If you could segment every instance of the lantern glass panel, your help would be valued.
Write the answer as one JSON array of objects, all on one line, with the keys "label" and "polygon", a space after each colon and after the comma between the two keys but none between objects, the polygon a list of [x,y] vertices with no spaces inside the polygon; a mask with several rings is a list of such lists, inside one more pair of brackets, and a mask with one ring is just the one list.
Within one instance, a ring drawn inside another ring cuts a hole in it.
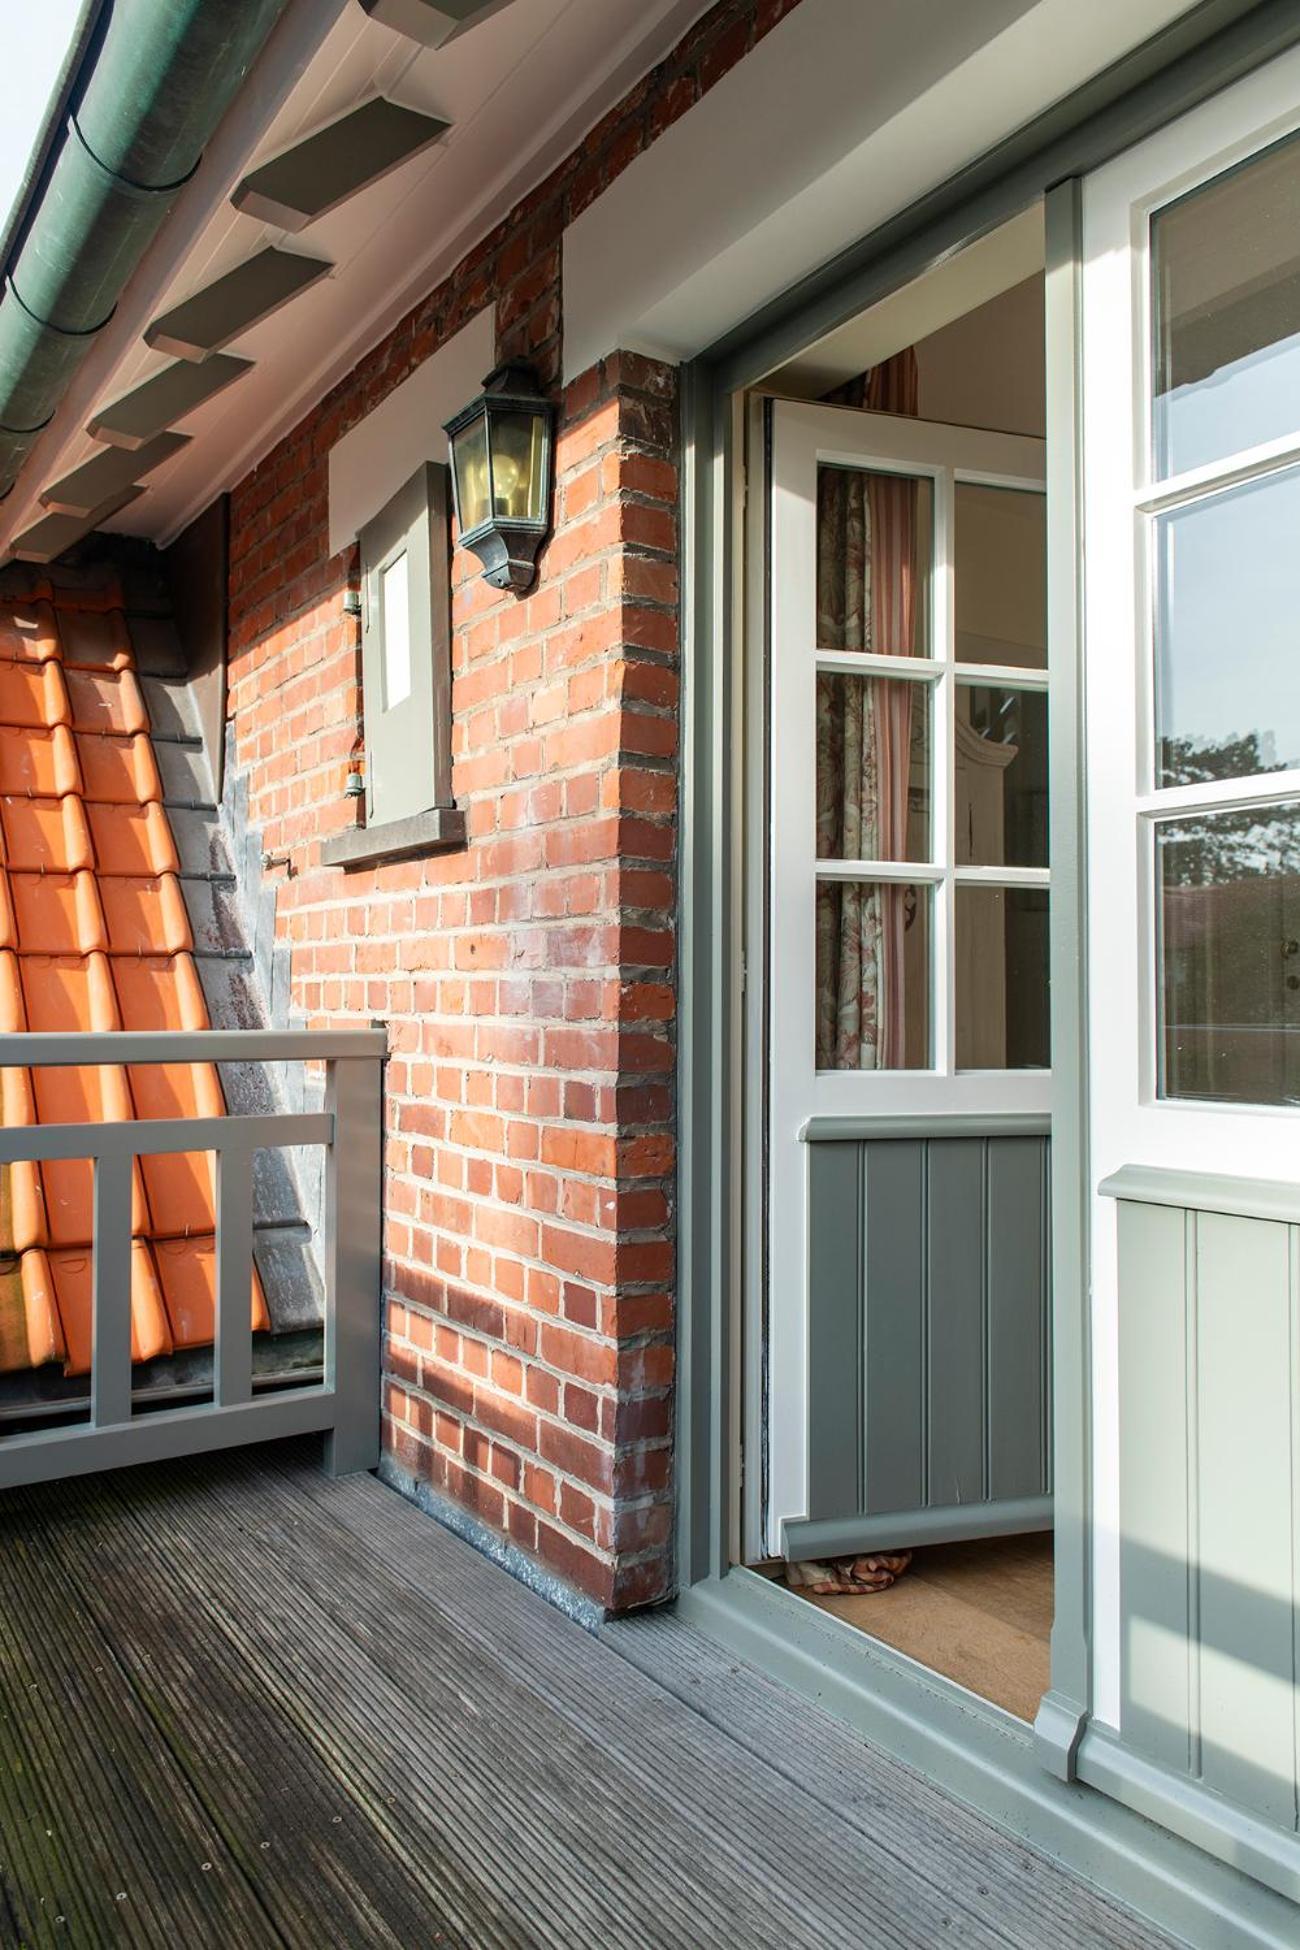
[{"label": "lantern glass panel", "polygon": [[486,421],[481,414],[458,432],[452,439],[452,454],[456,486],[458,516],[462,534],[470,532],[488,519],[491,512],[490,502]]},{"label": "lantern glass panel", "polygon": [[544,516],[547,423],[545,415],[515,409],[491,413],[493,512],[497,519],[515,522],[540,522]]}]

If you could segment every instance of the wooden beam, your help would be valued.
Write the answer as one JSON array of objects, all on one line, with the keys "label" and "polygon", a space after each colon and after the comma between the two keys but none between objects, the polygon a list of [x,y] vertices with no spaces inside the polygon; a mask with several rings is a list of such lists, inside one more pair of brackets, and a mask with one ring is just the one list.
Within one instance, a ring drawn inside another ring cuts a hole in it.
[{"label": "wooden beam", "polygon": [[41,503],[56,512],[87,517],[116,494],[137,484],[142,477],[189,445],[189,436],[164,431],[143,446],[132,451],[109,445],[41,493]]},{"label": "wooden beam", "polygon": [[87,434],[112,446],[135,451],[252,369],[252,362],[226,354],[216,354],[197,364],[184,359],[161,369],[125,395],[99,409],[87,425]]},{"label": "wooden beam", "polygon": [[151,322],[143,334],[146,344],[179,358],[199,362],[284,305],[332,269],[330,262],[268,247]]},{"label": "wooden beam", "polygon": [[230,198],[234,208],[260,221],[296,232],[425,150],[447,132],[449,123],[376,96],[311,134],[290,149],[259,166],[242,180]]}]

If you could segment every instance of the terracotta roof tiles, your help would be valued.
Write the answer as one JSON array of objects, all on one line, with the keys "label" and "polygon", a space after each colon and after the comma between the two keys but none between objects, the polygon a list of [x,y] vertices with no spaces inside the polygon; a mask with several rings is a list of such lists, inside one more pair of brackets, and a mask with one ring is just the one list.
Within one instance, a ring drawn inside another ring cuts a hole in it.
[{"label": "terracotta roof tiles", "polygon": [[[0,1033],[203,1029],[208,1020],[145,704],[118,589],[108,586],[0,603]],[[0,1372],[62,1362],[69,1375],[88,1372],[91,1350],[93,1173],[89,1159],[19,1164],[0,1172]],[[132,1208],[132,1324],[134,1360],[206,1344],[212,1340],[215,1290],[215,1166],[212,1152],[144,1157],[134,1173]],[[217,1070],[207,1064],[104,1065],[0,1071],[0,1118],[6,1126],[224,1114]],[[250,1297],[253,1326],[270,1325],[257,1272]]]}]

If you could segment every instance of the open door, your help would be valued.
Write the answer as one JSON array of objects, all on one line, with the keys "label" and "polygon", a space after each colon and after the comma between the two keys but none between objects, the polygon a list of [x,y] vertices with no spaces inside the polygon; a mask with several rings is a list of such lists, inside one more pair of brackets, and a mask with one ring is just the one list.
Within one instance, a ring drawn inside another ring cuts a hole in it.
[{"label": "open door", "polygon": [[1046,618],[1043,442],[839,407],[768,401],[770,646],[766,1220],[767,1263],[765,1549],[790,1559],[1028,1530],[1050,1526],[1047,1155],[1049,1094]]}]

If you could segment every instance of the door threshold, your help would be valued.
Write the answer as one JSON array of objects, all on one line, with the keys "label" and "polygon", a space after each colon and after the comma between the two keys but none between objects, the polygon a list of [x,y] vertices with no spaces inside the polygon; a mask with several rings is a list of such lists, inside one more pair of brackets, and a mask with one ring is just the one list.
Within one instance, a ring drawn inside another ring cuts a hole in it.
[{"label": "door threshold", "polygon": [[847,1722],[872,1743],[912,1767],[1016,1837],[1047,1854],[1188,1944],[1218,1950],[1229,1940],[1236,1950],[1294,1950],[1295,1910],[1286,1900],[1083,1782],[1061,1782],[1040,1762],[1033,1729],[1012,1714],[814,1606],[757,1572],[741,1567],[684,1589],[676,1601],[677,1614],[776,1680]]}]

